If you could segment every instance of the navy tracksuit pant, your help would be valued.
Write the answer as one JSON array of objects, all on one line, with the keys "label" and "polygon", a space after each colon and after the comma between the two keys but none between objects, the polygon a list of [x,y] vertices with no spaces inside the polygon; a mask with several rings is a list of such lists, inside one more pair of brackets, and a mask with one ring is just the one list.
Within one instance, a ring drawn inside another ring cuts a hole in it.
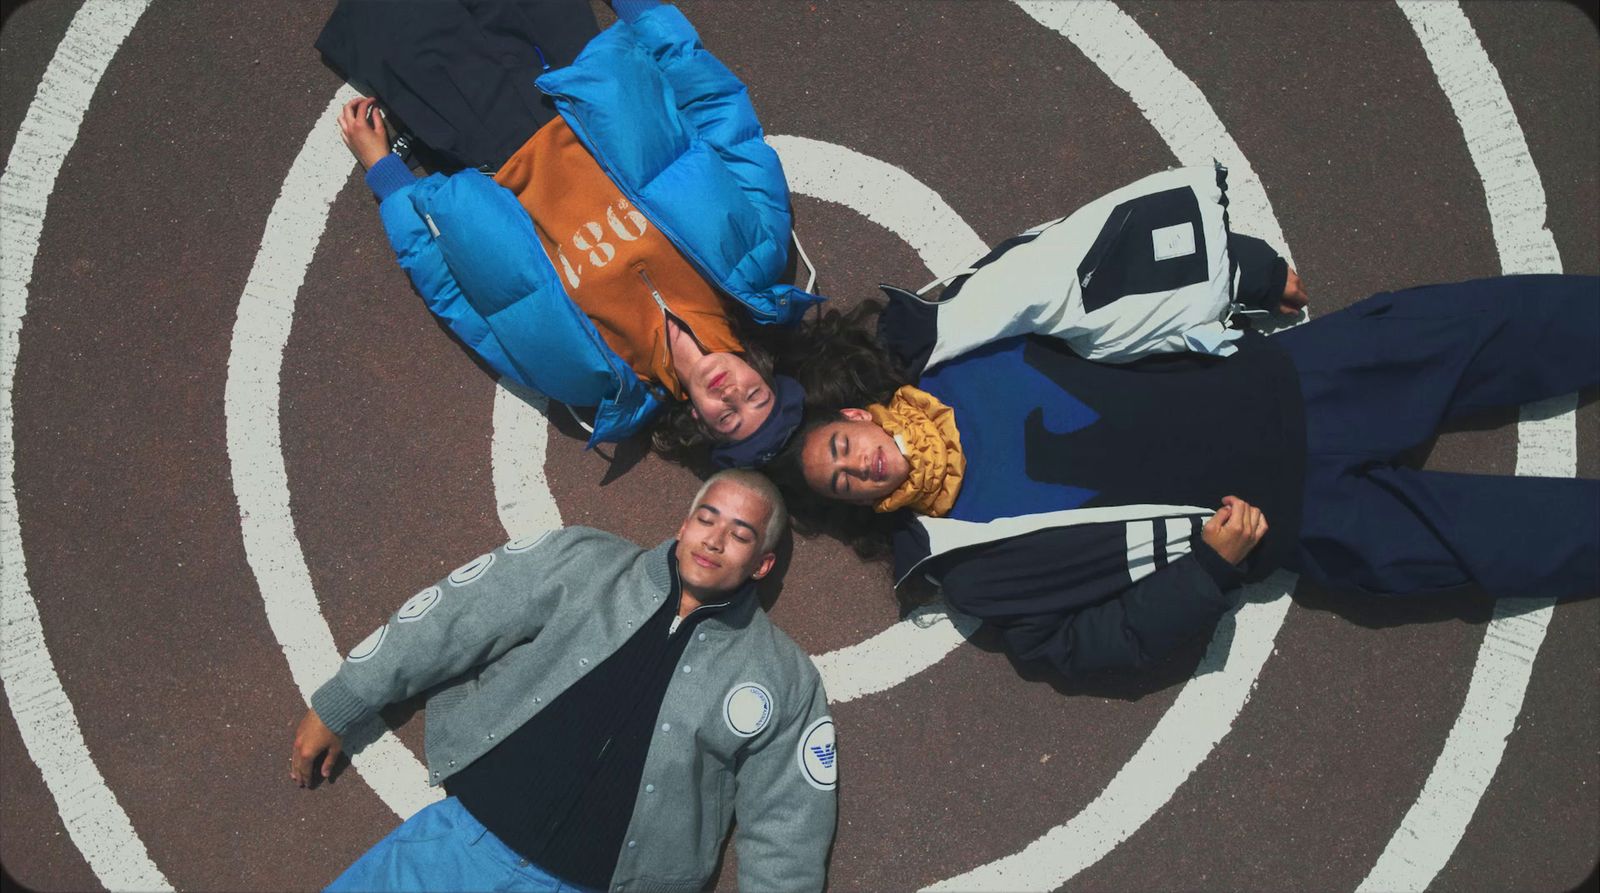
[{"label": "navy tracksuit pant", "polygon": [[1300,544],[1289,568],[1326,584],[1381,593],[1425,592],[1474,582],[1494,596],[1568,596],[1600,593],[1600,481],[1445,473],[1397,466],[1399,455],[1432,437],[1442,422],[1488,408],[1514,406],[1600,384],[1600,278],[1529,274],[1384,293],[1275,336],[1298,369],[1305,406],[1308,453]]}]

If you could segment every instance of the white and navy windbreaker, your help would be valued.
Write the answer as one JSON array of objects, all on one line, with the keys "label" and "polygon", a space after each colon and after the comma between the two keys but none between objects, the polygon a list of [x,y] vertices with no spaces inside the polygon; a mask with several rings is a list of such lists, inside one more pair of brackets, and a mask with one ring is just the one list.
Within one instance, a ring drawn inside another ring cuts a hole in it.
[{"label": "white and navy windbreaker", "polygon": [[[1298,386],[1286,356],[1266,340],[1226,325],[1240,309],[1276,307],[1288,266],[1265,242],[1228,232],[1225,170],[1219,166],[1161,172],[1110,193],[1068,216],[1009,239],[952,279],[935,301],[886,286],[891,302],[880,323],[880,338],[915,377],[998,340],[1027,335],[1047,335],[1087,360],[1123,365],[1157,354],[1189,353],[1233,358],[1234,387],[1243,387],[1243,375],[1260,375],[1265,399],[1273,405],[1270,433],[1286,445],[1284,467],[1269,472],[1291,506],[1274,511],[1273,527],[1297,528],[1304,446]],[[973,521],[910,515],[894,541],[897,586],[916,572],[936,578],[950,603],[996,627],[1018,658],[1047,662],[1066,674],[1143,665],[1207,628],[1230,607],[1244,575],[1201,541],[1200,528],[1217,506],[1145,503],[1074,508]]]}]

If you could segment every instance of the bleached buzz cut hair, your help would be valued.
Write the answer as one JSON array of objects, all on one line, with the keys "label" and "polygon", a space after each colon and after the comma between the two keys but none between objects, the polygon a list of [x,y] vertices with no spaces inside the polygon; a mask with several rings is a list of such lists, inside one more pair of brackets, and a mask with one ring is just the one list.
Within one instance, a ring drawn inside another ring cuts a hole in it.
[{"label": "bleached buzz cut hair", "polygon": [[776,485],[763,474],[749,469],[723,469],[706,480],[695,496],[690,507],[691,513],[697,509],[713,484],[723,481],[740,486],[759,495],[769,506],[770,514],[761,544],[762,553],[772,552],[788,524],[788,511],[781,493]]}]

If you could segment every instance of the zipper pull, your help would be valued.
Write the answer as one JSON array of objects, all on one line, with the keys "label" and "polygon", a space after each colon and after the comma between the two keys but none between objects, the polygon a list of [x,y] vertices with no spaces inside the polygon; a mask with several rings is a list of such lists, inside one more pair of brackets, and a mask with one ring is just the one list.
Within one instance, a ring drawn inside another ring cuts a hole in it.
[{"label": "zipper pull", "polygon": [[653,298],[663,312],[668,312],[668,309],[662,297],[642,265],[636,267],[636,271],[650,292]]}]

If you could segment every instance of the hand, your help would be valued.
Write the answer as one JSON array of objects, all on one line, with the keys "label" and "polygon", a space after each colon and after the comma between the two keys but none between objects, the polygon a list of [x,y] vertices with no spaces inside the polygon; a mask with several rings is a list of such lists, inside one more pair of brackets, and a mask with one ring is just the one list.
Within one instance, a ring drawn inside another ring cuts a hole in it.
[{"label": "hand", "polygon": [[326,753],[326,757],[321,761],[320,774],[323,779],[330,778],[335,764],[342,753],[342,740],[326,726],[314,710],[308,710],[296,731],[290,759],[290,778],[301,787],[306,787],[314,782],[312,773],[318,757]]},{"label": "hand", "polygon": [[337,120],[343,142],[365,169],[369,169],[390,152],[390,141],[383,114],[376,107],[377,99],[362,97],[349,101],[342,110]]},{"label": "hand", "polygon": [[1287,277],[1282,297],[1277,308],[1279,313],[1285,315],[1297,315],[1308,305],[1309,298],[1302,281],[1294,269],[1290,267],[1287,272]]},{"label": "hand", "polygon": [[1231,564],[1239,564],[1260,541],[1268,530],[1266,519],[1260,510],[1233,496],[1226,496],[1221,509],[1207,521],[1202,530],[1202,540]]}]

